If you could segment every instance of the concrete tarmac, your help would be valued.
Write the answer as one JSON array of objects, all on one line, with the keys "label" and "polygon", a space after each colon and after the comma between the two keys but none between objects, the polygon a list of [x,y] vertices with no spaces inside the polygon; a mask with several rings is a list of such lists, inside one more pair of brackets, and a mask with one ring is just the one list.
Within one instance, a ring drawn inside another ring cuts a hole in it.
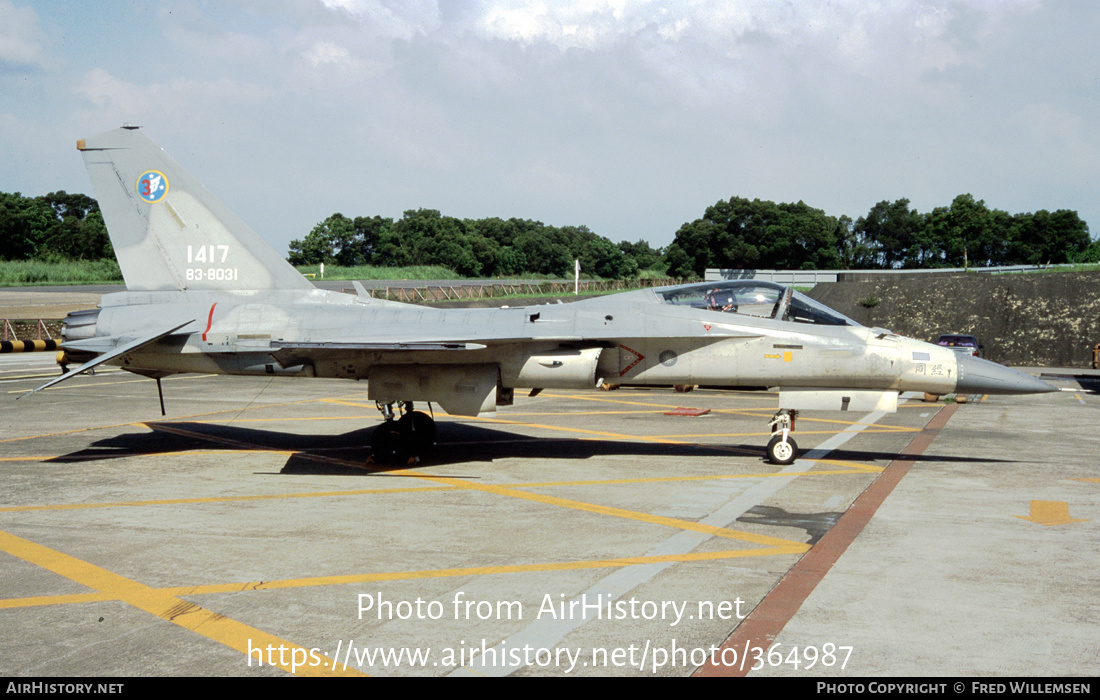
[{"label": "concrete tarmac", "polygon": [[[1100,397],[1070,379],[1056,379],[1068,392],[1028,397],[976,397],[960,406],[907,401],[896,414],[804,413],[795,434],[806,454],[792,465],[778,468],[762,459],[775,394],[716,390],[545,391],[483,419],[437,415],[440,448],[421,464],[391,469],[370,464],[369,434],[380,419],[362,384],[342,381],[178,376],[163,380],[168,416],[160,416],[155,383],[111,368],[16,401],[16,397],[58,373],[51,353],[0,357],[0,674],[9,676],[334,675],[536,675],[687,676],[709,665],[721,675],[865,676],[1092,675],[1098,655],[1100,565],[1092,554],[1100,532],[1100,437],[1096,431]],[[750,627],[765,634],[740,647],[722,645]],[[811,573],[803,569],[820,553],[836,561]],[[679,407],[710,411],[700,416],[665,415]],[[785,620],[763,619],[778,607],[788,610]]]}]

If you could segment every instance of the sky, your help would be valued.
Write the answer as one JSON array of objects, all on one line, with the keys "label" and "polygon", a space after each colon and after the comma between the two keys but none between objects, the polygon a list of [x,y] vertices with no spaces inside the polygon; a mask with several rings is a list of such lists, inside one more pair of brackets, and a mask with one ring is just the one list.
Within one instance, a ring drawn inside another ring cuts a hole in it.
[{"label": "sky", "polygon": [[0,0],[0,191],[37,195],[59,190],[93,194],[75,140],[135,123],[281,252],[332,213],[399,218],[405,210],[427,208],[460,218],[519,217],[557,226],[583,225],[612,240],[668,245],[681,225],[701,217],[709,205],[731,197],[805,203],[835,216],[861,217],[877,202],[906,198],[923,213],[966,193],[1008,213],[1073,209],[1100,235],[1100,3],[1071,0],[870,0],[760,1],[542,0],[106,0],[99,2]]}]

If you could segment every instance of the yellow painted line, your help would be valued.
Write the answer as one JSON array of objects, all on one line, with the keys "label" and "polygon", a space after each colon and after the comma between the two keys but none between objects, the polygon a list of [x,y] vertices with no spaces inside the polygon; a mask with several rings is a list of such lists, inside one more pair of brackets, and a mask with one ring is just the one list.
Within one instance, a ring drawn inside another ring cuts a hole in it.
[{"label": "yellow painted line", "polygon": [[62,455],[29,455],[31,456],[13,457],[4,457],[0,458],[0,462],[12,462],[33,461],[37,462],[53,460],[61,456]]},{"label": "yellow painted line", "polygon": [[[472,483],[459,479],[435,476],[409,470],[402,475],[423,479],[428,481],[510,497],[524,499],[551,505],[667,526],[679,529],[700,532],[714,536],[736,539],[772,546],[791,546],[806,547],[792,541],[754,535],[750,533],[703,525],[687,521],[570,500],[530,493],[513,488]],[[255,447],[238,440],[209,436],[174,427],[168,432],[251,448]],[[316,458],[346,465],[347,460],[337,460],[300,453],[303,457]]]},{"label": "yellow painted line", "polygon": [[435,482],[459,486],[466,489],[476,490],[503,496],[522,499],[549,505],[665,526],[677,529],[698,532],[713,536],[744,541],[771,547],[792,547],[801,552],[808,551],[809,547],[803,543],[719,527],[706,525],[700,523],[605,506],[551,496],[533,493],[514,488],[468,482],[449,477],[422,475],[422,478]]},{"label": "yellow painted line", "polygon": [[[237,418],[233,419],[232,424],[245,423],[296,422],[323,421],[364,420],[363,415],[352,415],[350,416],[306,416],[271,418]],[[188,420],[189,423],[218,425],[226,425],[223,420],[212,419],[207,420]]]},{"label": "yellow painted line", "polygon": [[769,548],[616,558],[567,562],[552,562],[532,564],[456,568],[315,577],[309,578],[193,586],[168,589],[164,592],[179,595],[196,595],[212,593],[225,593],[311,586],[355,584],[390,581],[553,571],[561,571],[603,568],[613,568],[654,563],[708,561],[732,558],[801,554],[809,548],[801,545],[786,547],[773,547]]},{"label": "yellow painted line", "polygon": [[1100,483],[1100,478],[1077,478],[1072,480],[1087,482]]},{"label": "yellow painted line", "polygon": [[662,408],[656,408],[652,410],[629,410],[587,411],[570,411],[566,410],[558,411],[546,411],[542,412],[532,411],[507,411],[506,415],[510,417],[523,416],[560,416],[564,417],[602,415],[647,415],[662,414],[668,409]]},{"label": "yellow painted line", "polygon": [[808,474],[813,475],[823,473],[847,474],[860,472],[869,473],[879,473],[884,471],[886,467],[880,467],[875,465],[841,460],[827,459],[809,459],[799,458],[803,461],[814,462],[825,465],[832,465],[840,467],[846,467],[849,469],[832,472],[811,472]]},{"label": "yellow painted line", "polygon": [[[294,655],[300,652],[302,659],[311,660],[311,651],[270,634],[231,619],[163,591],[145,585],[84,561],[0,530],[0,550],[135,607],[247,655],[250,648],[285,647]],[[323,661],[320,667],[303,666],[293,670],[289,664],[274,664],[285,671],[307,676],[348,675],[362,676],[356,669],[343,670],[337,662],[319,655]]]},{"label": "yellow painted line", "polygon": [[[799,421],[849,426],[866,426],[874,432],[886,433],[890,432],[911,433],[921,432],[921,428],[916,428],[822,418],[800,416]],[[543,396],[646,406],[652,408],[654,412],[680,407],[684,404],[657,404],[635,401],[625,401],[579,395],[539,394]],[[710,408],[711,413],[752,416],[765,415],[774,409],[768,408]],[[507,416],[538,415],[560,416],[581,415],[589,415],[588,413],[552,412],[537,413],[529,412],[507,412]],[[609,412],[595,412],[594,415],[611,415],[630,412],[607,411]],[[751,436],[771,433],[747,433],[738,435]],[[797,431],[798,434],[816,434],[809,431]],[[630,439],[648,439],[639,435]],[[651,411],[637,411],[637,413],[648,413]],[[689,436],[669,436],[673,437],[691,437]],[[560,429],[550,426],[539,426]],[[820,434],[828,434],[822,430]]]},{"label": "yellow painted line", "polygon": [[0,439],[0,443],[15,442],[26,440],[57,437],[85,432],[138,425],[134,423],[123,423],[121,424],[114,424],[106,426],[98,426],[72,429],[53,433],[32,435],[12,438]]},{"label": "yellow painted line", "polygon": [[[670,439],[679,438],[683,439],[694,438],[726,438],[771,436],[771,431],[757,431],[755,432],[729,433],[694,433],[651,435],[650,438],[659,439]],[[838,430],[798,430],[792,433],[793,438],[807,435],[836,435]],[[879,433],[890,434],[900,432],[908,432],[888,429],[880,429],[870,428],[860,432],[863,434],[870,434]],[[703,442],[701,446],[712,447],[712,445]]]},{"label": "yellow painted line", "polygon": [[[227,449],[218,451],[202,450],[176,450],[164,452],[144,452],[127,454],[113,453],[98,453],[82,455],[68,454],[40,455],[31,455],[19,457],[8,457],[0,458],[0,462],[19,462],[23,461],[38,462],[45,462],[63,458],[67,461],[74,462],[112,460],[124,457],[154,457],[163,458],[167,457],[223,455],[240,454],[265,454],[309,457],[314,456],[305,453],[282,449]],[[318,459],[323,460],[328,459],[318,455]],[[340,449],[338,448],[317,448],[321,449]]]},{"label": "yellow painted line", "polygon": [[[687,476],[681,477],[654,477],[630,479],[584,480],[545,482],[534,482],[502,485],[517,488],[547,488],[567,486],[590,486],[665,483],[734,479],[754,479],[779,477],[847,475],[873,471],[881,471],[881,468],[853,464],[853,469],[787,472]],[[827,460],[811,460],[823,463]]]},{"label": "yellow painted line", "polygon": [[[70,382],[47,390],[52,393],[56,393],[78,389],[97,388],[104,388],[133,383],[144,383],[150,381],[146,378],[138,379],[115,381],[109,383],[95,381],[73,384]],[[199,379],[215,375],[173,375],[164,377],[162,381],[189,380]],[[12,394],[25,394],[26,390],[10,390],[5,393]]]},{"label": "yellow painted line", "polygon": [[678,441],[667,439],[633,435],[577,428],[573,428],[493,418],[469,417],[473,420],[500,424],[513,425],[557,431],[561,431],[587,435],[594,435],[607,438],[632,441],[647,441],[665,444],[687,444]]},{"label": "yellow painted line", "polygon": [[373,410],[377,410],[376,406],[372,404],[361,403],[339,399],[328,398],[324,399],[320,399],[318,403],[334,404]]},{"label": "yellow painted line", "polygon": [[[661,444],[682,445],[696,444],[691,438],[736,437],[748,437],[770,435],[770,432],[759,432],[726,434],[706,433],[651,435],[652,436],[617,433],[536,423],[495,418],[469,417],[473,420],[588,435],[619,440],[654,442]],[[869,424],[831,420],[818,421],[849,426],[871,426],[863,432],[878,433],[898,433],[919,432],[919,429],[890,426],[876,426]],[[837,431],[797,431],[796,435],[806,435],[821,434],[832,435]],[[703,442],[700,446],[712,449],[718,446]]]},{"label": "yellow painted line", "polygon": [[[325,401],[323,399],[311,398],[293,401],[268,404],[251,405],[243,408],[230,408],[175,417],[171,421],[193,421],[197,418],[226,414],[238,415],[246,411],[252,411]],[[41,438],[47,438],[98,430],[102,430],[132,426],[144,426],[144,422],[139,421],[99,426],[94,426],[50,433],[4,439],[0,439],[0,443],[13,442]],[[236,417],[223,424],[228,425],[239,421]],[[199,378],[216,376],[218,375],[199,375]],[[204,421],[210,423],[219,423],[219,421]],[[288,417],[288,421],[297,420]]]},{"label": "yellow painted line", "polygon": [[[776,547],[768,548],[646,556],[533,564],[437,569],[311,577],[292,579],[196,585],[155,589],[164,595],[186,596],[353,584],[391,581],[555,571],[582,570],[600,568],[620,568],[626,566],[671,562],[694,562],[758,556],[773,556],[803,553],[802,549]],[[7,609],[114,600],[119,599],[111,593],[78,594],[0,599],[0,609]]]},{"label": "yellow painted line", "polygon": [[454,491],[457,487],[450,486],[413,486],[376,489],[367,489],[343,491],[313,492],[241,496],[207,497],[110,502],[1,507],[0,513],[15,512],[98,509],[105,508],[156,506],[165,505],[198,504],[277,500],[308,498],[327,498],[398,493],[437,491]]},{"label": "yellow painted line", "polygon": [[[3,382],[31,379],[51,379],[61,375],[55,371],[48,373],[41,373],[28,375],[6,376],[0,378]],[[113,374],[123,371],[120,369],[113,369],[109,370],[96,371],[96,375],[105,374]],[[7,393],[22,393],[20,392],[10,391]]]},{"label": "yellow painted line", "polygon": [[714,414],[735,415],[756,418],[770,418],[778,410],[774,407],[768,407],[766,408],[712,408],[711,411]]},{"label": "yellow painted line", "polygon": [[[880,432],[916,433],[921,432],[924,428],[915,428],[874,423],[864,423],[853,421],[848,421],[815,417],[805,417],[800,414],[797,420],[800,423],[807,422],[832,424],[846,426],[863,426],[872,429],[876,429]],[[802,433],[806,431],[799,430],[795,433]]]},{"label": "yellow painted line", "polygon": [[[774,392],[739,392],[721,393],[721,391],[703,390],[697,395],[712,400],[729,399],[727,400],[777,401],[778,395]],[[615,398],[608,392],[600,392],[600,395],[592,396],[585,394],[559,394],[547,392],[542,392],[537,397],[548,397],[630,404],[649,405],[660,405],[641,401],[633,401],[623,398]],[[667,396],[682,397],[684,401],[688,401],[693,392],[675,393],[668,391],[658,394],[658,390],[654,389],[648,396],[652,396],[655,400],[666,400]],[[647,395],[639,393],[639,398]]]},{"label": "yellow painted line", "polygon": [[668,409],[677,408],[683,404],[669,404],[639,401],[635,401],[607,398],[598,396],[578,395],[580,394],[567,395],[544,393],[539,395],[540,397],[557,398],[567,398],[571,399],[615,404],[644,406],[655,409],[659,408]]},{"label": "yellow painted line", "polygon": [[[84,432],[129,427],[144,427],[143,422],[127,422],[123,423],[87,427],[49,433],[32,435],[5,439],[0,439],[0,443],[15,442],[27,440],[50,438],[76,434]],[[201,415],[213,415],[211,414],[198,414]]]},{"label": "yellow painted line", "polygon": [[[408,475],[460,488],[476,490],[558,506],[683,529],[702,532],[714,536],[744,540],[769,546],[792,546],[804,548],[803,544],[781,539],[764,537],[745,532],[707,526],[680,520],[570,500],[530,493],[513,488],[476,484],[454,479],[410,472],[404,472]],[[168,423],[150,423],[145,426],[172,433],[231,446],[235,448],[265,452],[276,452],[243,441],[190,431]],[[655,440],[647,437],[572,428],[566,428],[486,418],[481,420],[488,422],[519,425],[630,440]],[[304,457],[343,464],[348,464],[347,460],[330,459],[307,453],[294,453]],[[659,439],[658,442],[677,444],[673,441]],[[278,453],[287,454],[284,449]]]},{"label": "yellow painted line", "polygon": [[[315,492],[309,492],[240,496],[209,497],[67,504],[52,504],[0,507],[0,513],[93,509],[238,502],[294,499],[301,498],[334,498],[354,496],[425,492],[455,491],[461,487],[449,485],[437,485]],[[858,473],[883,471],[879,467],[835,460],[802,460],[851,467],[846,469],[793,472],[774,472],[637,478],[506,483],[499,486],[516,489],[585,486],[597,486],[666,483],[735,479],[755,479],[776,477],[848,475]],[[139,456],[146,457],[176,456],[195,453],[145,454]],[[420,479],[434,478],[410,473],[410,478]],[[220,455],[226,452],[196,453]]]},{"label": "yellow painted line", "polygon": [[73,604],[92,602],[100,602],[118,600],[117,596],[112,593],[97,592],[92,593],[46,596],[36,596],[21,598],[0,599],[0,609],[8,609]]}]

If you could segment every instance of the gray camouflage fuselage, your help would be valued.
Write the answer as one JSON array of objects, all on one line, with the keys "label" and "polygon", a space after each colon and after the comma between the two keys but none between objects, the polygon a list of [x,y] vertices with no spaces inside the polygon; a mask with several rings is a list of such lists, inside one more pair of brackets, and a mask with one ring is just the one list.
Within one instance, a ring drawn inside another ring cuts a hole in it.
[{"label": "gray camouflage fuselage", "polygon": [[588,389],[602,384],[693,385],[780,387],[780,409],[895,410],[899,392],[911,390],[940,394],[956,391],[1028,393],[1052,389],[1028,375],[933,345],[862,326],[782,285],[746,280],[649,289],[570,303],[495,309],[436,309],[372,299],[360,286],[356,295],[317,290],[216,198],[136,128],[126,127],[79,141],[129,291],[104,296],[99,310],[70,314],[63,332],[65,352],[88,362],[39,388],[46,388],[105,361],[154,378],[180,372],[317,377],[368,380],[368,396],[384,405],[416,401],[436,402],[449,413],[478,415],[510,401],[514,388]]}]

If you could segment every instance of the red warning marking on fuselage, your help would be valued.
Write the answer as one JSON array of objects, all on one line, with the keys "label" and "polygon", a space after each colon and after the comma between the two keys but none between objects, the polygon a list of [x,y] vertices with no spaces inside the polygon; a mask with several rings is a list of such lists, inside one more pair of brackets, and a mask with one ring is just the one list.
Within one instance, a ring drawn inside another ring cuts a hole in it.
[{"label": "red warning marking on fuselage", "polygon": [[212,323],[212,319],[213,315],[217,302],[215,302],[210,308],[208,316],[208,320],[207,325],[202,335],[202,340],[205,341],[207,340],[207,335],[210,330]]},{"label": "red warning marking on fuselage", "polygon": [[641,362],[644,360],[644,355],[624,345],[619,345],[620,348],[634,355],[636,359],[626,367],[620,371],[619,376],[622,377]]}]

